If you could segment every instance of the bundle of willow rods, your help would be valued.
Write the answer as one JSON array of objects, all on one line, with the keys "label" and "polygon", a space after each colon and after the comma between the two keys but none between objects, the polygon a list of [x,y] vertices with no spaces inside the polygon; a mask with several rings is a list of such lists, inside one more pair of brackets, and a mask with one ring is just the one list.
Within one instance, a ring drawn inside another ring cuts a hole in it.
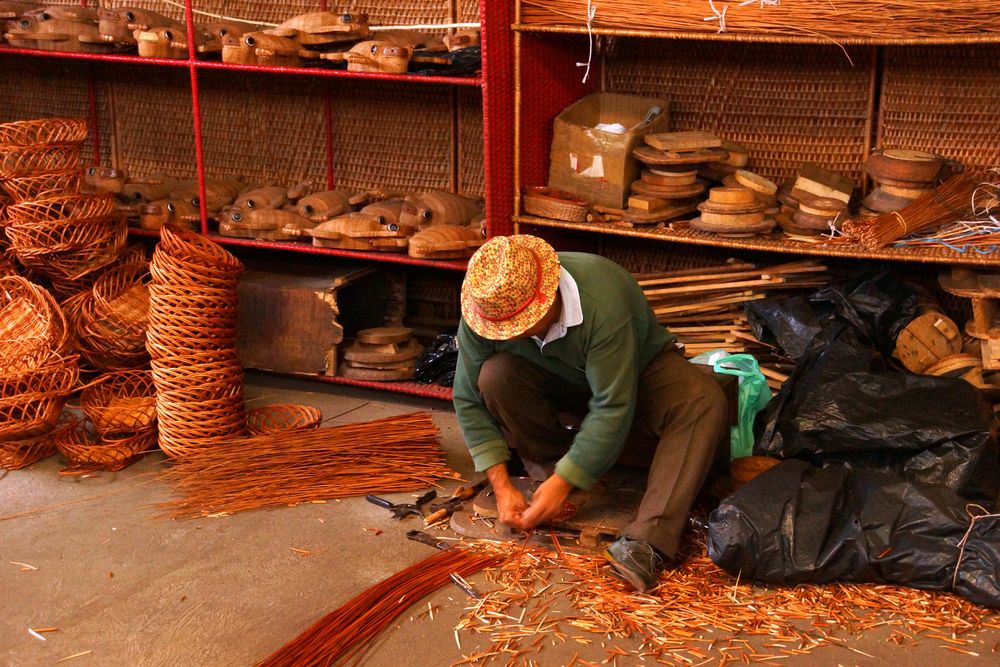
[{"label": "bundle of willow rods", "polygon": [[983,173],[961,173],[952,177],[931,191],[921,196],[902,209],[863,220],[848,220],[844,225],[844,232],[869,249],[879,249],[910,234],[969,217],[972,213],[972,196],[983,180]]},{"label": "bundle of willow rods", "polygon": [[180,498],[163,504],[171,518],[188,518],[229,514],[257,508],[279,506],[371,493],[401,492],[425,488],[444,478],[456,479],[460,476],[446,466],[438,442],[438,431],[428,412],[412,414],[328,428],[236,438],[225,444],[201,450],[177,461],[166,474]]},{"label": "bundle of willow rods", "polygon": [[297,637],[260,663],[258,667],[283,667],[289,665],[307,667],[359,663],[378,635],[411,605],[449,582],[451,574],[456,573],[464,577],[496,564],[504,558],[500,555],[478,552],[463,548],[450,548],[439,552],[393,575],[351,599],[339,608],[325,616]]},{"label": "bundle of willow rods", "polygon": [[1000,32],[1000,17],[992,0],[903,0],[887,1],[865,0],[789,0],[742,3],[733,1],[717,0],[711,5],[708,0],[521,0],[521,23],[526,24],[555,24],[587,26],[588,9],[595,9],[593,27],[626,30],[653,30],[698,33],[750,33],[797,38],[827,38],[832,40],[911,39],[975,37],[980,34]]}]

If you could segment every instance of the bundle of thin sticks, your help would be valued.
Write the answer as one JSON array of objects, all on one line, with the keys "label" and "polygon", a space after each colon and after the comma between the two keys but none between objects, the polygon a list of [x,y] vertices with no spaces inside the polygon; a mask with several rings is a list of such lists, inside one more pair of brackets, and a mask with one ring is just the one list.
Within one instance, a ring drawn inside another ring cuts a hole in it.
[{"label": "bundle of thin sticks", "polygon": [[653,30],[704,33],[728,32],[765,34],[789,37],[818,37],[832,39],[918,39],[969,36],[1000,31],[1000,19],[991,0],[899,0],[880,2],[869,0],[837,0],[833,2],[818,2],[814,0],[763,0],[759,2],[726,2],[659,0],[521,0],[521,21],[525,24],[555,24],[587,26],[590,9],[594,11],[592,22],[593,27],[629,30]]},{"label": "bundle of thin sticks", "polygon": [[946,663],[956,653],[974,656],[984,650],[982,640],[992,636],[982,631],[1000,629],[1000,613],[977,606],[954,595],[886,585],[835,583],[823,585],[759,586],[750,581],[735,579],[713,564],[707,555],[703,535],[686,535],[679,565],[662,573],[658,589],[646,595],[635,593],[611,574],[604,558],[527,548],[507,543],[480,544],[478,548],[506,556],[503,563],[486,574],[497,586],[469,608],[458,628],[485,640],[486,647],[467,652],[451,666],[502,664],[511,656],[521,656],[516,664],[546,663],[545,644],[572,643],[582,653],[571,664],[721,665],[750,663],[777,664],[784,659],[801,660],[801,664],[846,662],[828,652],[823,656],[803,657],[833,647],[875,658],[855,647],[857,636],[870,631],[897,645],[931,640],[943,651],[936,662]]},{"label": "bundle of thin sticks", "polygon": [[460,475],[446,467],[443,454],[438,444],[438,431],[428,412],[412,414],[329,428],[236,438],[226,445],[206,449],[176,462],[166,474],[180,498],[163,504],[171,518],[215,516],[264,507],[289,505],[368,493],[408,491],[428,487],[443,478],[457,479]]},{"label": "bundle of thin sticks", "polygon": [[871,250],[881,248],[910,234],[971,217],[973,195],[982,182],[984,175],[980,173],[961,173],[951,177],[933,190],[921,196],[902,209],[867,219],[848,220],[843,226],[843,231]]},{"label": "bundle of thin sticks", "polygon": [[499,563],[503,557],[499,554],[487,553],[456,547],[441,551],[393,575],[351,599],[339,608],[323,617],[300,635],[261,662],[258,667],[283,667],[289,665],[308,667],[359,663],[376,638],[409,606],[448,583],[454,573],[464,577]]},{"label": "bundle of thin sticks", "polygon": [[761,370],[774,390],[780,387],[794,366],[793,362],[782,355],[778,349],[758,340],[752,333],[742,306],[745,302],[766,298],[778,290],[813,289],[827,285],[827,267],[816,260],[804,260],[761,268],[749,263],[731,261],[725,265],[636,275],[637,279],[659,322],[667,326],[685,348],[685,356],[689,358],[705,352],[723,349],[733,353],[753,353],[761,364]]},{"label": "bundle of thin sticks", "polygon": [[972,219],[958,221],[912,235],[896,242],[896,246],[936,246],[948,248],[963,253],[991,254],[1000,249],[1000,180],[1000,170],[993,169],[988,175],[993,181],[980,183],[973,192],[971,199]]}]

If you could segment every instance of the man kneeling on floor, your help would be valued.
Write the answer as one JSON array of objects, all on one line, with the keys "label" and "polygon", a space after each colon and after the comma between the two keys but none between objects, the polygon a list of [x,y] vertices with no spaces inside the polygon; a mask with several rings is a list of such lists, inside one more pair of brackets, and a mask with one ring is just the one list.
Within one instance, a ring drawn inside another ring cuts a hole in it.
[{"label": "man kneeling on floor", "polygon": [[[558,515],[573,487],[587,490],[618,461],[649,466],[648,485],[636,516],[604,554],[617,572],[641,593],[654,588],[666,563],[676,559],[678,543],[690,509],[712,463],[719,440],[727,430],[725,396],[711,376],[683,359],[671,334],[658,324],[638,284],[624,268],[598,255],[555,251],[545,241],[527,234],[489,239],[470,260],[461,293],[462,319],[458,334],[459,356],[454,386],[454,402],[458,420],[478,472],[485,471],[495,492],[500,521],[525,532]],[[543,481],[529,502],[512,483],[507,469],[514,448],[530,476]],[[575,432],[564,427],[559,413],[574,415],[582,420]]]}]

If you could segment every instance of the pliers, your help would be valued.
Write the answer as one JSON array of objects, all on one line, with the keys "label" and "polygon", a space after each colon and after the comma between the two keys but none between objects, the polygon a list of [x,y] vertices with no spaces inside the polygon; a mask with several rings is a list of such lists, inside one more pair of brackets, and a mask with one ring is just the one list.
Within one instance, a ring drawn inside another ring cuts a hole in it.
[{"label": "pliers", "polygon": [[401,519],[411,514],[421,517],[425,516],[424,515],[422,506],[437,497],[436,491],[432,489],[420,497],[413,503],[393,503],[386,499],[370,494],[366,495],[367,501],[389,510],[395,519]]}]

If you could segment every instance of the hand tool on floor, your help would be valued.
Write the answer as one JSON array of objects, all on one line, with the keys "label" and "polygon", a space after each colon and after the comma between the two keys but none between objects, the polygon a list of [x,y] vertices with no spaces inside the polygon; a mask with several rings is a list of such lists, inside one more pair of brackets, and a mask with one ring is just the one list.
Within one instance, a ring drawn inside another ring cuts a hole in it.
[{"label": "hand tool on floor", "polygon": [[484,479],[476,484],[468,486],[461,486],[455,489],[449,499],[443,502],[431,505],[432,514],[428,515],[424,520],[424,525],[431,525],[451,516],[465,501],[474,497],[487,485],[488,480]]},{"label": "hand tool on floor", "polygon": [[366,500],[369,502],[389,510],[395,519],[401,519],[411,514],[421,517],[424,517],[423,506],[437,496],[436,491],[432,489],[420,497],[413,503],[394,503],[386,499],[370,494],[366,495]]},{"label": "hand tool on floor", "polygon": [[[413,528],[406,533],[407,538],[420,542],[441,550],[448,549],[451,545],[444,541],[437,540],[432,536],[427,533]],[[482,595],[467,581],[457,572],[449,575],[454,584],[470,596],[476,599],[482,599]]]}]

